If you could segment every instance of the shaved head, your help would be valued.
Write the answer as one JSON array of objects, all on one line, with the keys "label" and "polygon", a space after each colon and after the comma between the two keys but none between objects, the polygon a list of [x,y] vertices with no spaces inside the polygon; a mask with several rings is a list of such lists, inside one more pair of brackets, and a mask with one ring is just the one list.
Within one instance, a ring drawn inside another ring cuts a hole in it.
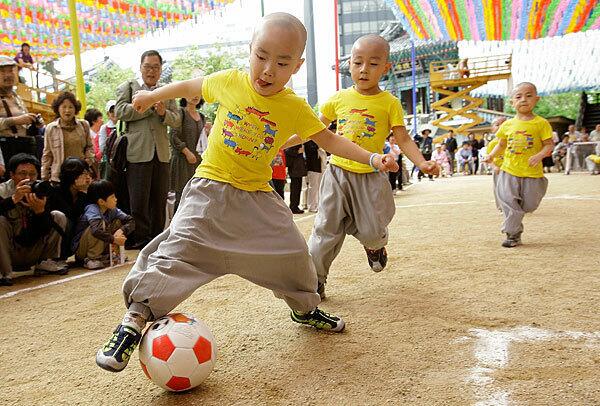
[{"label": "shaved head", "polygon": [[280,12],[267,15],[263,17],[255,28],[252,39],[251,46],[258,37],[267,33],[272,33],[272,30],[283,30],[293,35],[289,38],[295,43],[292,44],[297,51],[299,58],[303,53],[306,45],[307,37],[307,33],[306,29],[300,20],[291,14]]},{"label": "shaved head", "polygon": [[362,47],[367,47],[376,51],[381,52],[384,61],[387,61],[389,59],[390,49],[389,43],[385,39],[379,35],[373,34],[368,34],[359,38],[355,41],[353,45],[352,50],[358,49]]},{"label": "shaved head", "polygon": [[527,87],[531,88],[535,93],[537,96],[537,88],[533,83],[529,82],[521,82],[515,86],[512,92],[512,95],[517,92],[520,88]]}]

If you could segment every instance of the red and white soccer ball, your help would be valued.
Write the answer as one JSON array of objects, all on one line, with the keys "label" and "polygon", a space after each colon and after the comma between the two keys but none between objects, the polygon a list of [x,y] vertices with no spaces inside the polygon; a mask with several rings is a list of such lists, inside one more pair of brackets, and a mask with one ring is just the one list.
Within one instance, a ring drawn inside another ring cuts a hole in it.
[{"label": "red and white soccer ball", "polygon": [[179,313],[174,313],[157,319],[147,330],[141,340],[139,351],[139,357],[143,371],[155,384],[168,391],[184,391],[196,387],[206,379],[213,369],[216,358],[217,349],[214,337],[206,324],[192,315]]}]

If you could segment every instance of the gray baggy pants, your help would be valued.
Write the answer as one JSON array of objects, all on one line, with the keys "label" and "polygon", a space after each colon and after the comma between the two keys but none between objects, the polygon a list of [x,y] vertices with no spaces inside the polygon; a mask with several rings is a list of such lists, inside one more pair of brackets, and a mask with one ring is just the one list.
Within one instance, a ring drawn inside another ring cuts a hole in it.
[{"label": "gray baggy pants", "polygon": [[523,227],[522,221],[525,214],[535,211],[538,207],[546,192],[548,184],[548,180],[544,177],[540,178],[531,178],[517,177],[500,170],[497,181],[496,191],[501,208],[504,215],[504,221],[502,227],[502,232],[511,235],[517,235],[523,232]]},{"label": "gray baggy pants", "polygon": [[126,304],[131,310],[144,312],[144,305],[152,313],[149,318],[158,318],[168,313],[201,286],[225,274],[235,274],[256,284],[272,290],[276,297],[282,298],[292,309],[304,312],[313,310],[321,300],[317,292],[317,277],[304,239],[295,224],[290,210],[275,192],[247,192],[227,184],[206,179],[192,178],[185,187],[180,205],[169,227],[149,243],[140,253],[135,264],[124,281],[123,290]]},{"label": "gray baggy pants", "polygon": [[493,186],[494,198],[496,207],[498,210],[502,210],[501,207],[498,197],[497,190],[497,185],[499,173],[496,172],[497,169],[494,166],[492,170],[493,180]]},{"label": "gray baggy pants", "polygon": [[323,174],[320,190],[319,208],[308,244],[310,253],[314,262],[319,281],[325,284],[331,264],[340,251],[346,235],[352,235],[360,241],[362,245],[370,249],[378,249],[384,247],[388,240],[388,232],[387,227],[395,213],[395,204],[387,175],[383,173],[376,173],[360,174],[347,171],[333,165],[329,165]]},{"label": "gray baggy pants", "polygon": [[[48,259],[54,259],[60,257],[61,235],[54,229],[52,229],[32,246],[26,247],[21,246],[14,241],[15,237],[13,229],[10,222],[4,217],[0,215],[0,275],[4,277],[10,277],[13,268],[28,268],[41,262]],[[56,211],[51,211],[51,215],[53,220],[62,230],[66,230],[67,221],[66,217],[62,212]]]}]

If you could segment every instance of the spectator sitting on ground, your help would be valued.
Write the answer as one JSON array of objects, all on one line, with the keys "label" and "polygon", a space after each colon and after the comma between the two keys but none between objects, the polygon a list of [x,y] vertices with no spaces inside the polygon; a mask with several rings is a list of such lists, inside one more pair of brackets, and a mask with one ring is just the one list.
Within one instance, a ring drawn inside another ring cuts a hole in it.
[{"label": "spectator sitting on ground", "polygon": [[44,147],[42,158],[41,179],[55,182],[59,182],[60,168],[66,157],[74,156],[84,160],[92,169],[95,163],[93,143],[91,138],[89,125],[87,121],[78,119],[76,117],[81,108],[81,104],[71,92],[66,91],[61,93],[52,103],[52,108],[58,118],[46,126],[44,141]]},{"label": "spectator sitting on ground", "polygon": [[568,131],[563,134],[565,135],[569,135],[570,139],[570,143],[571,142],[579,141],[581,137],[581,133],[580,132],[576,130],[576,126],[574,125],[569,125],[568,127]]},{"label": "spectator sitting on ground", "polygon": [[447,154],[441,147],[445,147],[445,143],[444,145],[439,143],[435,145],[435,149],[432,154],[431,159],[437,163],[442,169],[437,177],[441,176],[444,177],[449,176],[450,170],[450,166]]},{"label": "spectator sitting on ground", "polygon": [[51,210],[57,210],[65,214],[67,220],[67,224],[61,245],[61,260],[65,260],[74,253],[71,247],[76,226],[84,210],[87,203],[87,191],[91,181],[91,170],[85,161],[79,158],[69,157],[62,164],[59,178],[61,183],[53,188],[53,192],[51,195],[48,203]]},{"label": "spectator sitting on ground", "polygon": [[72,247],[78,261],[83,261],[85,269],[98,269],[108,266],[108,252],[112,243],[124,247],[128,235],[135,229],[134,218],[117,208],[117,199],[115,195],[115,190],[111,182],[107,180],[96,180],[89,185],[88,192],[88,201],[92,203],[87,206],[78,223]]},{"label": "spectator sitting on ground", "polygon": [[452,168],[453,163],[453,159],[452,155],[448,149],[447,150],[447,145],[444,143],[441,144],[441,149],[444,154],[445,152],[446,158],[447,156],[448,165],[446,175],[451,177],[453,174],[453,166]]},{"label": "spectator sitting on ground", "polygon": [[0,184],[0,274],[1,278],[0,285],[8,286],[12,285],[11,277],[13,271],[27,270],[35,264],[35,276],[47,273],[63,275],[67,273],[66,264],[60,263],[56,260],[60,253],[61,235],[64,231],[66,226],[66,217],[62,212],[48,210],[46,196],[50,191],[50,185],[46,183],[34,183],[35,187],[31,186],[38,178],[40,164],[37,158],[31,155],[20,153],[12,157],[7,165],[11,180]]},{"label": "spectator sitting on ground", "polygon": [[450,176],[451,176],[454,170],[455,158],[456,153],[458,149],[458,144],[454,134],[454,130],[449,130],[447,136],[444,140],[444,144],[446,145],[446,148],[449,153],[450,157],[450,163],[451,171]]},{"label": "spectator sitting on ground", "polygon": [[588,169],[592,175],[596,175],[600,174],[600,143],[595,145],[595,154],[588,155],[585,160]]},{"label": "spectator sitting on ground", "polygon": [[590,133],[590,141],[596,142],[600,142],[600,124],[598,124],[594,127],[596,128]]},{"label": "spectator sitting on ground", "polygon": [[94,149],[94,154],[97,162],[101,161],[102,155],[102,151],[99,145],[99,131],[103,124],[103,115],[97,108],[91,108],[85,111],[84,119],[88,122],[90,129],[90,134],[92,141]]},{"label": "spectator sitting on ground", "polygon": [[456,154],[456,158],[458,165],[458,171],[463,173],[463,175],[469,175],[473,173],[473,159],[472,154],[471,147],[468,141],[464,141],[461,147]]},{"label": "spectator sitting on ground", "polygon": [[564,158],[566,157],[568,149],[570,142],[570,136],[566,134],[562,137],[562,141],[556,144],[552,153],[552,158],[556,167],[559,173],[565,169],[565,165]]}]

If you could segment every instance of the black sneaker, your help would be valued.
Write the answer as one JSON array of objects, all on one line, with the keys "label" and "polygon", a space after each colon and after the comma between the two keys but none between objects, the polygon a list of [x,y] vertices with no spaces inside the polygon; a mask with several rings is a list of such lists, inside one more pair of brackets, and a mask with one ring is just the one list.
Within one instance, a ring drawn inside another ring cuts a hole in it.
[{"label": "black sneaker", "polygon": [[112,337],[109,340],[96,354],[96,362],[99,367],[112,372],[120,372],[126,367],[132,354],[139,343],[141,338],[141,333],[128,326],[119,325],[113,333]]},{"label": "black sneaker", "polygon": [[320,330],[324,330],[334,332],[339,332],[343,331],[345,324],[343,320],[337,316],[331,315],[317,308],[309,313],[302,314],[295,311],[291,311],[291,319],[295,322],[308,325]]},{"label": "black sneaker", "polygon": [[368,258],[368,262],[371,268],[374,272],[378,272],[382,271],[385,267],[387,263],[387,253],[385,247],[376,250],[372,250],[365,247],[364,248]]},{"label": "black sneaker", "polygon": [[503,241],[502,246],[508,248],[512,248],[522,244],[520,234],[515,235],[511,235],[507,234],[507,239]]},{"label": "black sneaker", "polygon": [[322,301],[326,299],[325,288],[325,284],[320,282],[318,284],[317,294],[318,293]]}]

